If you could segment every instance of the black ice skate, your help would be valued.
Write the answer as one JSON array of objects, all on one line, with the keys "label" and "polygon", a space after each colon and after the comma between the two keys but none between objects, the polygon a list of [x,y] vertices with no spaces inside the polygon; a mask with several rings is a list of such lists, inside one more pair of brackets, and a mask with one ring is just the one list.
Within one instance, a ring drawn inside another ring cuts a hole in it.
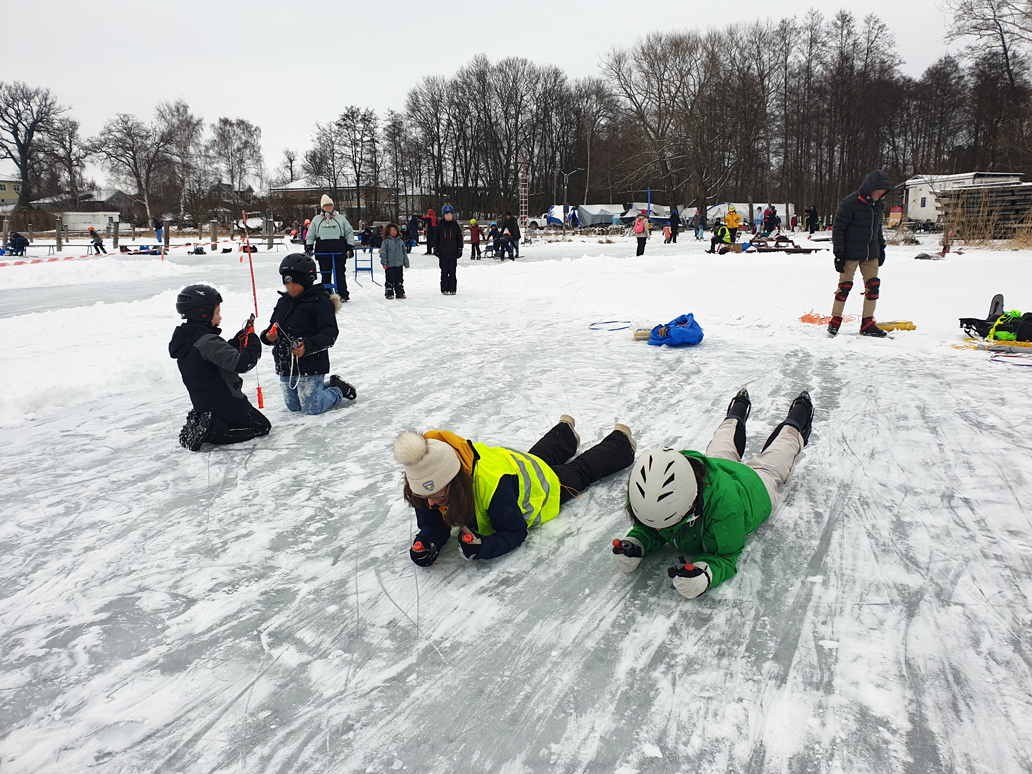
[{"label": "black ice skate", "polygon": [[355,400],[357,396],[357,393],[354,387],[336,375],[331,375],[329,379],[329,387],[336,387],[341,390],[344,398],[348,400]]}]

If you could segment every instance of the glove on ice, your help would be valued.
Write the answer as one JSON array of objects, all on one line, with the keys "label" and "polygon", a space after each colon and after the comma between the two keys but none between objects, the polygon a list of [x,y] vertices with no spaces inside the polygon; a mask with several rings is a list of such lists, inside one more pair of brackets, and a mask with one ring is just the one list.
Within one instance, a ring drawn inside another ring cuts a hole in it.
[{"label": "glove on ice", "polygon": [[643,556],[643,545],[636,539],[632,537],[627,537],[623,539],[614,539],[612,546],[612,553],[614,561],[619,568],[625,573],[629,573],[638,568]]},{"label": "glove on ice", "polygon": [[693,599],[699,596],[708,589],[712,579],[712,573],[707,563],[701,562],[693,564],[682,561],[680,565],[668,568],[668,576],[673,579],[673,584],[678,593],[687,599]]},{"label": "glove on ice", "polygon": [[476,533],[466,530],[461,535],[459,539],[459,550],[464,559],[469,560],[476,559],[482,546],[482,540]]},{"label": "glove on ice", "polygon": [[418,538],[410,549],[410,556],[413,562],[418,565],[424,567],[429,567],[435,563],[439,555],[439,550],[434,543],[420,541]]}]

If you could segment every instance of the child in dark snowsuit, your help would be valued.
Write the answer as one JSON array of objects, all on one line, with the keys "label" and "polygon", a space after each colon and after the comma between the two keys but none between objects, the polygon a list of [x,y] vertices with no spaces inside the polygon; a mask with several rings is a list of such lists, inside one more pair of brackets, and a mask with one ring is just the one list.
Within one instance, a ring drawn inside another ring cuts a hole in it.
[{"label": "child in dark snowsuit", "polygon": [[269,420],[251,405],[241,390],[242,380],[239,375],[253,369],[261,355],[261,347],[253,327],[253,317],[229,343],[220,337],[221,297],[216,289],[206,285],[191,285],[182,290],[177,299],[177,311],[187,320],[174,333],[169,345],[170,356],[176,360],[193,405],[180,435],[180,444],[192,451],[198,451],[205,442],[216,444],[233,444],[268,434],[271,428]]},{"label": "child in dark snowsuit", "polygon": [[311,256],[295,252],[281,261],[280,272],[285,288],[272,314],[269,327],[261,333],[262,343],[274,346],[274,357],[287,409],[310,415],[322,413],[345,399],[354,400],[356,396],[355,388],[336,375],[331,375],[327,384],[325,377],[329,370],[328,350],[335,343],[338,333],[336,315],[341,305],[340,297],[321,285],[314,285],[319,269]]},{"label": "child in dark snowsuit", "polygon": [[456,268],[458,259],[462,256],[464,241],[463,231],[462,227],[455,218],[454,210],[451,205],[446,205],[442,208],[443,220],[439,221],[433,237],[433,252],[438,258],[441,271],[441,293],[447,295],[455,295],[457,290]]}]

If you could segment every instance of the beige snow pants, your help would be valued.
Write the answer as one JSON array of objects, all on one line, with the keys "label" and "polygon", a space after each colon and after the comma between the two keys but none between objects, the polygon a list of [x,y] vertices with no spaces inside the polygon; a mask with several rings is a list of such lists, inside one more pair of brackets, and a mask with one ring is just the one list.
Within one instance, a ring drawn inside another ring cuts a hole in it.
[{"label": "beige snow pants", "polygon": [[[804,446],[803,438],[794,427],[784,426],[773,442],[764,450],[745,463],[758,474],[768,493],[771,501],[771,514],[777,507],[780,500],[778,490],[787,480],[793,471],[795,463]],[[734,442],[734,435],[738,420],[734,418],[727,418],[719,425],[705,452],[705,456],[741,462]]]},{"label": "beige snow pants", "polygon": [[[857,261],[846,261],[844,270],[839,276],[839,284],[846,282],[852,282],[858,266],[865,286],[871,280],[878,277],[879,265],[878,260],[873,259],[861,262]],[[877,298],[872,299],[865,295],[864,299],[862,317],[867,318],[874,316]],[[839,300],[839,292],[837,288],[832,310],[832,317],[842,317],[846,301],[845,299]]]}]

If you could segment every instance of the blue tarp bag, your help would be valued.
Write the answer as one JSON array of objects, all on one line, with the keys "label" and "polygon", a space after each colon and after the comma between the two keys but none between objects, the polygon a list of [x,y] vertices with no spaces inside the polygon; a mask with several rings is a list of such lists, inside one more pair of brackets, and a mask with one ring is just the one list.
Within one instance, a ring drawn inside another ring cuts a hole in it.
[{"label": "blue tarp bag", "polygon": [[651,332],[648,344],[658,346],[664,345],[673,346],[693,346],[699,344],[703,339],[703,330],[695,320],[693,313],[681,316],[665,325],[656,326]]}]

